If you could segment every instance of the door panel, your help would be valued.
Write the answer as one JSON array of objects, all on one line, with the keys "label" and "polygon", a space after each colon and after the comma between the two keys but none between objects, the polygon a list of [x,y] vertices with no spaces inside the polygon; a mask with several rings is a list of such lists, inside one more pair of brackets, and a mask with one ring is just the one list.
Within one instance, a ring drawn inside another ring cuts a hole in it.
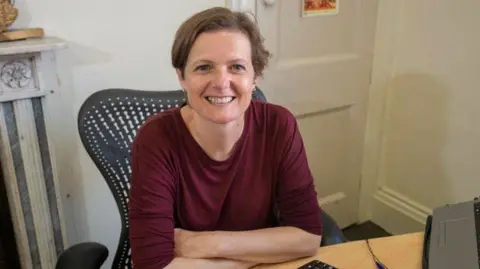
[{"label": "door panel", "polygon": [[331,214],[342,228],[358,221],[358,210],[362,148],[365,123],[366,104],[370,79],[377,0],[342,0],[338,14],[310,17],[301,17],[302,0],[276,0],[273,5],[265,5],[265,0],[257,0],[255,10],[257,19],[268,49],[274,54],[262,80],[258,81],[259,86],[265,93],[269,101],[285,106],[297,116],[312,171],[315,178],[319,201],[322,207]]}]

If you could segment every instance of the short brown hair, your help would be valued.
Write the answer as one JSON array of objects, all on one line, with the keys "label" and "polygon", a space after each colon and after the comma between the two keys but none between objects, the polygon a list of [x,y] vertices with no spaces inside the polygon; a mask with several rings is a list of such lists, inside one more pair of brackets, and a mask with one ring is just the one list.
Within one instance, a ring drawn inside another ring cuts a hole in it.
[{"label": "short brown hair", "polygon": [[189,54],[194,43],[201,33],[222,30],[233,30],[242,32],[249,38],[251,45],[252,63],[256,77],[262,76],[264,68],[267,66],[269,58],[271,54],[266,49],[263,44],[263,38],[260,33],[257,24],[244,13],[232,11],[230,9],[222,7],[215,7],[203,11],[196,14],[191,17],[182,24],[176,33],[171,54],[173,67],[182,71],[182,78]]}]

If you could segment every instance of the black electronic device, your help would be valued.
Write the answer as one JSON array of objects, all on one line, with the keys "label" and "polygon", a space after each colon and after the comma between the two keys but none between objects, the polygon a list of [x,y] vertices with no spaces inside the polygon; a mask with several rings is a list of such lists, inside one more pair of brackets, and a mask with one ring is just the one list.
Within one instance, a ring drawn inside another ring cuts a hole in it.
[{"label": "black electronic device", "polygon": [[318,260],[313,260],[302,266],[297,269],[339,269],[331,265],[325,263]]}]

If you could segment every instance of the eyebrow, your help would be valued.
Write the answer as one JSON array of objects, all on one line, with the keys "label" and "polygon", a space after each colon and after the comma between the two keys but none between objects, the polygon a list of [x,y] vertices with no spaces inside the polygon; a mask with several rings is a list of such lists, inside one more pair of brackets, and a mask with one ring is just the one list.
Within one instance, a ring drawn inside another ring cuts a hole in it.
[{"label": "eyebrow", "polygon": [[[205,63],[209,64],[213,64],[214,62],[209,60],[203,59],[201,59],[196,61],[191,65],[196,66],[200,64],[205,64]],[[230,60],[229,59],[228,63],[235,63],[240,62],[244,63],[248,62],[243,59],[239,58],[234,58],[236,59]]]},{"label": "eyebrow", "polygon": [[247,63],[247,61],[244,61],[246,60],[239,58],[234,59],[229,61],[231,63],[236,62],[240,62]]},{"label": "eyebrow", "polygon": [[214,62],[207,60],[202,59],[198,60],[192,63],[192,66],[195,66],[201,64],[207,63],[211,64]]}]

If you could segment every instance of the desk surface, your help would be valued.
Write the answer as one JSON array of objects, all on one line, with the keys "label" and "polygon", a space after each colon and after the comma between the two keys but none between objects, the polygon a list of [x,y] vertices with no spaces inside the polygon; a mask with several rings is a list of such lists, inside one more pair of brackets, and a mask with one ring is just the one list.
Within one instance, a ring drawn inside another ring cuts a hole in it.
[{"label": "desk surface", "polygon": [[[328,263],[340,269],[376,269],[373,259],[369,251],[365,240],[360,240],[347,243],[329,246],[320,248],[315,256],[290,262],[273,265],[264,265],[255,267],[255,269],[295,269],[308,262],[315,259]],[[381,262],[385,264],[388,268],[417,269],[422,269],[423,233],[413,233],[402,235],[385,237],[369,240],[373,252]]]}]

